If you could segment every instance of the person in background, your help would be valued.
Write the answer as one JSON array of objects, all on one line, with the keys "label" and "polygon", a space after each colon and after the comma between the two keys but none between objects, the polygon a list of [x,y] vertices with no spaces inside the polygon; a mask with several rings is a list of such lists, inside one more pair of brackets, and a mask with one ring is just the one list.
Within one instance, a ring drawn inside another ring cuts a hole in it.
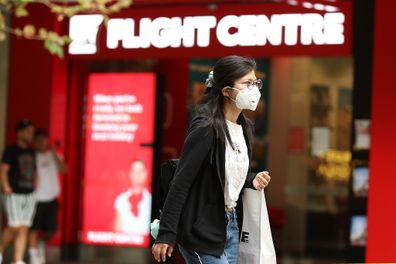
[{"label": "person in background", "polygon": [[[57,231],[58,213],[59,204],[58,203],[58,197],[60,193],[60,186],[58,173],[66,173],[67,169],[67,165],[62,158],[56,151],[54,147],[50,146],[49,137],[46,131],[42,130],[36,130],[34,143],[36,152],[36,159],[38,178],[38,186],[36,191],[37,207],[29,238],[29,248],[30,264],[41,264],[46,262],[46,241],[50,240]],[[42,235],[40,238],[40,232]]]},{"label": "person in background", "polygon": [[118,195],[115,201],[114,206],[116,212],[115,223],[114,222],[115,231],[119,232],[130,233],[138,235],[147,235],[149,234],[151,206],[151,194],[147,187],[148,176],[146,166],[142,160],[136,160],[132,162],[129,173],[130,185],[126,191]]},{"label": "person in background", "polygon": [[16,130],[17,136],[17,140],[16,144],[6,147],[1,161],[0,170],[1,187],[3,193],[4,203],[4,207],[7,219],[7,225],[2,233],[0,243],[0,264],[2,261],[3,253],[10,242],[14,241],[14,264],[25,264],[23,260],[27,244],[29,228],[32,224],[36,203],[34,192],[36,184],[36,175],[35,154],[34,150],[30,147],[34,136],[34,126],[30,120],[24,119],[17,123]]}]

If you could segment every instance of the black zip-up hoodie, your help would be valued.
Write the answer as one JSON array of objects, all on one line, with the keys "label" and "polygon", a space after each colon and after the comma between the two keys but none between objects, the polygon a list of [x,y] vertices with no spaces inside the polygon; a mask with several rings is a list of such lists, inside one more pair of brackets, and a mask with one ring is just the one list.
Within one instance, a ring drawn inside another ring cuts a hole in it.
[{"label": "black zip-up hoodie", "polygon": [[[226,227],[224,193],[225,165],[225,142],[215,135],[214,127],[201,125],[205,118],[198,116],[192,120],[183,148],[178,166],[175,173],[173,182],[166,199],[161,215],[160,228],[156,243],[166,243],[174,246],[177,243],[181,244],[184,248],[206,254],[217,256],[221,256],[224,251],[226,239]],[[252,151],[253,124],[247,119],[248,124],[247,129],[243,131],[248,149],[250,159]],[[238,222],[241,230],[243,216],[241,196],[237,205]],[[256,174],[249,171],[244,187],[253,188],[252,182]]]}]

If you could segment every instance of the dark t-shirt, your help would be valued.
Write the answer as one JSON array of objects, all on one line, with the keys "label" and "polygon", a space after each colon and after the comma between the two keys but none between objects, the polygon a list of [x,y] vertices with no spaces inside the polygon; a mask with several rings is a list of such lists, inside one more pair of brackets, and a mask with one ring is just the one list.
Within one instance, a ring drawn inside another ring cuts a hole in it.
[{"label": "dark t-shirt", "polygon": [[8,164],[10,167],[8,174],[9,183],[14,193],[32,193],[34,190],[34,176],[36,168],[35,161],[35,151],[29,148],[25,149],[20,147],[17,145],[13,145],[7,147],[4,152],[2,159],[2,163]]}]

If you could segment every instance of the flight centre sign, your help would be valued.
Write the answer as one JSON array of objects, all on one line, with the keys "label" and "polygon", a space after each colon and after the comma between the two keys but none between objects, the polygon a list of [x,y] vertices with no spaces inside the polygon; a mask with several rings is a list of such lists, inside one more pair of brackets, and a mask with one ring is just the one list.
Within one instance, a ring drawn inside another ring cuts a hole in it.
[{"label": "flight centre sign", "polygon": [[107,26],[103,26],[105,18],[101,15],[76,15],[70,19],[69,31],[72,41],[69,47],[69,55],[93,55],[104,51],[108,52],[118,50],[128,50],[132,52],[147,50],[182,50],[209,49],[252,48],[309,47],[342,47],[348,42],[349,34],[346,14],[342,12],[279,13],[263,14],[258,12],[245,14],[206,15],[168,16],[115,17],[108,20]]}]

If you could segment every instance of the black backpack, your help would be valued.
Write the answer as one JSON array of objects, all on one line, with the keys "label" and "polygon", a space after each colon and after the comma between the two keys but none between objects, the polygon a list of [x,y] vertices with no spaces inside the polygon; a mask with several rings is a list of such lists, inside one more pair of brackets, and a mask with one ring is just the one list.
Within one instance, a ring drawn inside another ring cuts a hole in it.
[{"label": "black backpack", "polygon": [[[160,172],[158,182],[158,193],[157,202],[160,213],[163,207],[174,177],[175,172],[179,162],[179,159],[169,159],[160,165]],[[213,145],[211,150],[210,157],[210,163],[212,163],[213,159],[214,152],[214,148]]]},{"label": "black backpack", "polygon": [[158,183],[158,205],[160,210],[163,208],[166,198],[173,180],[176,169],[179,162],[179,159],[170,159],[161,164],[160,169],[160,173]]}]

